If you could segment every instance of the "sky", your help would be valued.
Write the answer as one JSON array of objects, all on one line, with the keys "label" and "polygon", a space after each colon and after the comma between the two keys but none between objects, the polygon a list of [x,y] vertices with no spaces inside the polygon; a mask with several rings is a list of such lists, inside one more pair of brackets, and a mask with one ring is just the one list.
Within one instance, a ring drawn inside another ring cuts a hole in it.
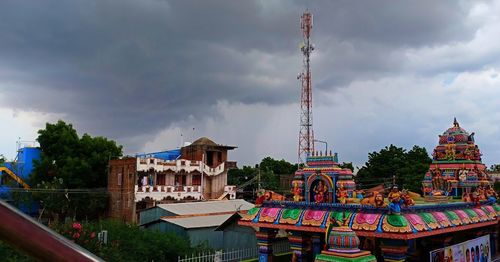
[{"label": "sky", "polygon": [[425,146],[430,153],[437,143],[439,134],[451,127],[455,116],[464,129],[476,133],[475,139],[483,153],[483,160],[488,166],[500,162],[500,1],[256,1],[78,0],[17,1],[5,0],[0,2],[0,122],[3,128],[0,134],[0,153],[11,159],[15,156],[16,140],[36,140],[38,130],[59,119],[73,124],[80,134],[88,133],[94,136],[105,136],[123,145],[126,154],[164,150],[178,147],[183,142],[206,136],[218,143],[239,146],[229,156],[241,165],[255,164],[266,156],[297,162],[300,85],[296,77],[302,71],[300,16],[306,8],[314,14],[312,41],[315,47],[311,60],[313,91],[313,126],[316,139],[327,141],[329,148],[339,153],[340,161],[351,162],[360,167],[367,161],[368,154],[392,144],[409,149],[414,145]]}]

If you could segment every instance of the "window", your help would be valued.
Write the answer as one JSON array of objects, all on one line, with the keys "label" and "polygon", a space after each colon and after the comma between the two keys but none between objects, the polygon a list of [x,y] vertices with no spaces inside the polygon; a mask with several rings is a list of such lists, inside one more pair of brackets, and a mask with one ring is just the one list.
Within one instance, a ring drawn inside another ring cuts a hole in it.
[{"label": "window", "polygon": [[214,162],[214,152],[212,151],[207,151],[207,153],[206,164],[211,167],[213,166]]},{"label": "window", "polygon": [[122,174],[120,173],[119,172],[118,177],[117,185],[121,186],[122,184]]},{"label": "window", "polygon": [[157,180],[156,184],[159,185],[166,185],[166,175],[164,174],[157,174]]},{"label": "window", "polygon": [[192,185],[195,186],[200,186],[201,184],[201,175],[193,175],[192,178]]}]

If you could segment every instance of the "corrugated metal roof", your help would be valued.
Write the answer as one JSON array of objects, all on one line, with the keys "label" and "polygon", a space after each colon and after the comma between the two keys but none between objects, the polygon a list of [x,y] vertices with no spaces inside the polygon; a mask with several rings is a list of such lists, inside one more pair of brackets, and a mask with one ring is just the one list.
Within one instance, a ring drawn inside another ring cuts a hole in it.
[{"label": "corrugated metal roof", "polygon": [[167,218],[162,218],[162,220],[188,229],[193,228],[216,227],[222,224],[234,214],[225,214],[221,215],[213,215],[203,216],[185,217],[175,218],[177,217]]},{"label": "corrugated metal roof", "polygon": [[253,204],[241,199],[237,199],[233,200],[208,201],[200,202],[179,203],[171,204],[160,204],[156,206],[177,215],[186,215],[201,214],[212,213],[229,212],[233,211],[235,212],[239,211],[248,210],[254,207],[254,204]]}]

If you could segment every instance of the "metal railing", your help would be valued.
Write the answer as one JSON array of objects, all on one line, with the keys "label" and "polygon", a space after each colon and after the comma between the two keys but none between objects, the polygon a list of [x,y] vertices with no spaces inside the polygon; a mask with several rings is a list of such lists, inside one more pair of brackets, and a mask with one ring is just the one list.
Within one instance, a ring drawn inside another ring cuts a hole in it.
[{"label": "metal railing", "polygon": [[[178,262],[226,262],[239,261],[247,259],[257,258],[259,254],[259,247],[253,247],[255,248],[250,248],[234,250],[209,252],[196,254],[192,254],[191,256],[185,256],[184,258],[178,257]],[[286,238],[284,241],[280,241],[273,243],[273,253],[278,254],[290,252],[290,246],[289,242]]]},{"label": "metal railing", "polygon": [[2,219],[2,223],[0,223],[0,239],[16,248],[26,254],[32,257],[38,261],[70,261],[93,262],[99,262],[103,260],[69,240],[60,235],[14,208],[3,201],[0,201],[0,216]]}]

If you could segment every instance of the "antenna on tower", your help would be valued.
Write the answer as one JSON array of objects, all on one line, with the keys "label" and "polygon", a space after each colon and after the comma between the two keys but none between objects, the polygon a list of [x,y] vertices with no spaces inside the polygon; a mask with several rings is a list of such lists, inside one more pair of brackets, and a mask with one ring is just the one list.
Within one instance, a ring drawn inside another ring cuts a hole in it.
[{"label": "antenna on tower", "polygon": [[303,36],[303,42],[301,46],[301,51],[303,55],[303,69],[298,78],[301,82],[301,92],[300,115],[300,127],[299,138],[298,159],[299,163],[303,163],[306,157],[310,155],[314,150],[314,136],[312,122],[312,87],[311,80],[310,59],[310,55],[314,48],[310,41],[311,34],[313,23],[313,14],[306,10],[301,17],[301,28]]}]

